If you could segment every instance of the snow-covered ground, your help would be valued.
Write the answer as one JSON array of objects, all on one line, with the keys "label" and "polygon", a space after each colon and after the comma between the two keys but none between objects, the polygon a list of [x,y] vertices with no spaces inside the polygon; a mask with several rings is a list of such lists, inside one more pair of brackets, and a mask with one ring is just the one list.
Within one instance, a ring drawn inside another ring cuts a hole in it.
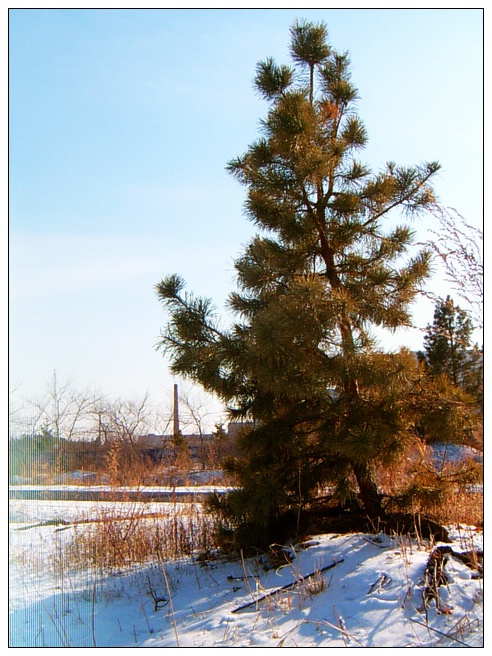
[{"label": "snow-covered ground", "polygon": [[[73,528],[69,522],[101,515],[101,509],[124,510],[124,503],[10,500],[10,624],[9,647],[347,647],[483,647],[483,581],[459,559],[450,556],[446,568],[448,585],[439,587],[441,613],[433,600],[424,603],[424,574],[432,546],[400,536],[353,534],[312,536],[306,543],[289,547],[274,567],[266,556],[235,561],[213,558],[204,561],[191,559],[148,565],[105,577],[88,572],[65,572],[61,560],[56,578],[47,564],[62,553],[63,544],[71,539]],[[459,552],[483,548],[481,531],[463,527],[452,530],[452,550]],[[145,513],[164,513],[177,508],[175,504],[145,503]]]}]

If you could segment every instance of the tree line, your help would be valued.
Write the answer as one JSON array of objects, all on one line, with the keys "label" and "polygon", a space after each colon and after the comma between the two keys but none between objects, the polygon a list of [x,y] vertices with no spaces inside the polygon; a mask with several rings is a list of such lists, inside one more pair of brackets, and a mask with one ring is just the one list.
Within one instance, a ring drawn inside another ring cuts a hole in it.
[{"label": "tree line", "polygon": [[[124,467],[129,471],[139,463],[145,455],[145,442],[141,439],[148,435],[171,437],[160,444],[163,451],[172,447],[173,456],[167,464],[191,467],[190,452],[187,435],[194,434],[202,441],[205,434],[211,431],[221,437],[225,432],[219,417],[212,413],[209,399],[197,389],[184,385],[179,393],[180,430],[178,435],[173,435],[173,419],[172,394],[160,404],[156,404],[147,392],[140,397],[112,399],[94,390],[78,390],[71,379],[61,381],[55,372],[39,397],[23,400],[21,406],[10,407],[9,428],[9,473],[11,477],[36,478],[41,480],[43,473],[53,475],[78,469],[97,471],[103,473]],[[202,466],[211,459],[202,444]],[[124,478],[124,472],[120,472],[119,478]]]}]

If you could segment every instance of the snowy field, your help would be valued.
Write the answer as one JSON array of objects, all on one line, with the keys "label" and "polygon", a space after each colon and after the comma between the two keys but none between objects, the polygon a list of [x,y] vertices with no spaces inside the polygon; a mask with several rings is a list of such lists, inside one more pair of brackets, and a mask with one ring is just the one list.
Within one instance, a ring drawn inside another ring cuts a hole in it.
[{"label": "snowy field", "polygon": [[[224,559],[184,559],[177,562],[156,563],[101,577],[100,573],[63,571],[62,547],[73,537],[75,522],[88,522],[106,509],[111,512],[124,512],[125,503],[11,500],[9,533],[10,647],[300,647],[483,647],[483,581],[458,558],[450,556],[446,565],[447,585],[439,587],[439,611],[434,600],[424,601],[424,576],[431,549],[430,545],[400,536],[353,534],[312,536],[308,542],[284,549],[274,567],[266,556],[230,562]],[[460,527],[453,530],[451,548],[456,553],[483,548],[481,531]],[[163,514],[176,511],[176,504],[145,503],[145,513]],[[57,557],[59,561],[56,576],[52,566]]]}]

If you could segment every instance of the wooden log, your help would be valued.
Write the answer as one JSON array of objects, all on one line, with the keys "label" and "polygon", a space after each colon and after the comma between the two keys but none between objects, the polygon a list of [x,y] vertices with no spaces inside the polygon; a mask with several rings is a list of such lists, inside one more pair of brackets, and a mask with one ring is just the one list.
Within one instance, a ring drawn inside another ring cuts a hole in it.
[{"label": "wooden log", "polygon": [[448,584],[449,580],[445,570],[449,557],[457,559],[464,563],[466,566],[477,571],[477,576],[483,576],[483,552],[479,551],[475,552],[457,552],[447,545],[441,545],[434,548],[430,555],[426,566],[425,575],[425,582],[423,596],[424,608],[426,609],[429,603],[434,599],[438,612],[447,614],[451,612],[452,606],[442,603],[439,597],[439,587]]}]

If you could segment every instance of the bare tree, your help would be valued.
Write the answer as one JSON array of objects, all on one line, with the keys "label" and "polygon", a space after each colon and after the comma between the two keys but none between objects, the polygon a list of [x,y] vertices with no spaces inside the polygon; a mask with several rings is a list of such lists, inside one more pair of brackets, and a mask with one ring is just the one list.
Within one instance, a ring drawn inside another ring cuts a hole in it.
[{"label": "bare tree", "polygon": [[153,410],[151,406],[148,393],[139,398],[133,399],[100,400],[93,408],[93,432],[96,436],[96,441],[99,445],[103,445],[103,467],[112,484],[140,484],[148,474],[148,468],[144,458],[142,449],[139,443],[141,436],[148,433],[152,426]]},{"label": "bare tree", "polygon": [[433,212],[439,223],[439,229],[430,231],[436,238],[426,243],[435,253],[443,264],[446,280],[459,297],[467,304],[472,319],[476,327],[483,329],[483,302],[484,294],[483,281],[484,277],[483,254],[483,231],[471,225],[454,209],[435,206]]},{"label": "bare tree", "polygon": [[142,398],[126,400],[118,399],[111,402],[107,401],[96,409],[96,413],[101,431],[100,436],[104,435],[104,441],[118,440],[129,445],[134,449],[140,436],[151,429],[151,420],[153,415],[148,393],[146,393]]},{"label": "bare tree", "polygon": [[60,473],[68,469],[74,465],[74,447],[76,442],[84,440],[90,429],[90,423],[91,411],[98,398],[97,393],[87,390],[79,391],[74,388],[72,378],[60,383],[55,371],[51,380],[47,382],[44,394],[38,398],[27,400],[27,408],[28,416],[24,419],[29,435],[44,435],[51,438],[51,451],[50,466]]},{"label": "bare tree", "polygon": [[47,386],[45,394],[40,398],[29,402],[33,412],[32,421],[33,431],[44,428],[57,440],[63,439],[68,441],[85,436],[91,409],[97,401],[97,394],[86,390],[81,392],[74,389],[72,380],[70,379],[60,384],[56,372],[54,372],[51,381]]},{"label": "bare tree", "polygon": [[187,428],[191,427],[200,440],[200,459],[203,470],[206,468],[206,463],[205,436],[212,418],[216,420],[217,413],[214,409],[215,399],[209,395],[205,394],[202,389],[196,386],[184,386],[179,393],[180,406],[184,412],[180,413],[180,422]]},{"label": "bare tree", "polygon": [[109,402],[104,398],[100,398],[92,407],[90,411],[92,422],[90,433],[96,443],[100,445],[106,444],[110,441],[112,433],[109,418]]}]

